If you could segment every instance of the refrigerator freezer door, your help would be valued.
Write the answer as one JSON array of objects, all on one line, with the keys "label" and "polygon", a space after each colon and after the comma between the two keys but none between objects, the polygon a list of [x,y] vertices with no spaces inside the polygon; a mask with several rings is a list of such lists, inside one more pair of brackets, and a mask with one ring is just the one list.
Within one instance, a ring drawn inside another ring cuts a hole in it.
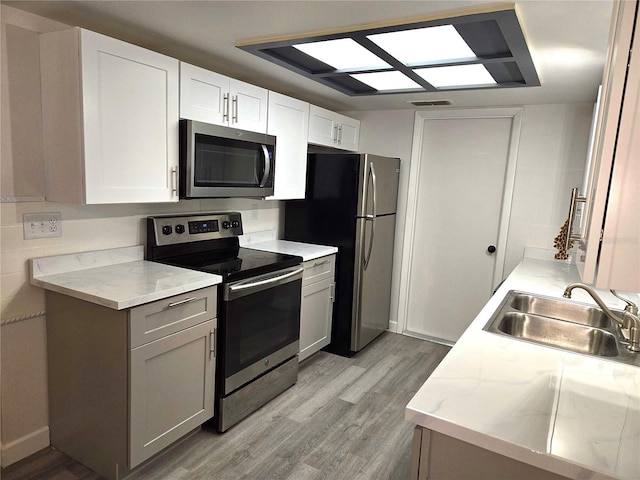
[{"label": "refrigerator freezer door", "polygon": [[[384,215],[396,212],[397,196],[399,177],[400,162],[398,158],[379,157],[375,155],[367,154],[362,156],[360,164],[360,183],[361,187],[358,196],[358,216],[363,217],[369,215]],[[366,202],[363,202],[362,198],[366,198]]]},{"label": "refrigerator freezer door", "polygon": [[[357,219],[357,225],[356,252],[353,311],[352,320],[351,343],[351,351],[359,351],[370,342],[388,328],[390,311],[391,283],[396,216],[392,214],[375,218],[374,220]],[[364,257],[368,252],[373,221],[375,221],[375,234],[370,258],[366,270],[364,268]]]}]

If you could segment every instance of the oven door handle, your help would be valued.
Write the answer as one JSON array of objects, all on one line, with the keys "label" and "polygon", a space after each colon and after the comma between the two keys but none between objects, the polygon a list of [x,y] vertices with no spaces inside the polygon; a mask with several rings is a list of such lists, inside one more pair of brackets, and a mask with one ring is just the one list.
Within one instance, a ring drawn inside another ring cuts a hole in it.
[{"label": "oven door handle", "polygon": [[255,281],[239,282],[226,287],[224,296],[224,300],[232,300],[236,298],[271,288],[297,279],[296,277],[302,278],[303,267],[300,267],[293,270],[288,271],[284,274]]}]

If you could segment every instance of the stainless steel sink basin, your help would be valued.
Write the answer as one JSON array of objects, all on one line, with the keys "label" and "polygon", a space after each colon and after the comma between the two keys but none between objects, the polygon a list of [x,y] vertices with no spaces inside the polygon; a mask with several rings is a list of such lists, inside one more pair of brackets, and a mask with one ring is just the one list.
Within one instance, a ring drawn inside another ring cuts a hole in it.
[{"label": "stainless steel sink basin", "polygon": [[511,312],[499,318],[495,328],[508,335],[533,342],[544,344],[580,353],[611,357],[618,355],[618,349],[615,335],[602,329],[542,316]]},{"label": "stainless steel sink basin", "polygon": [[623,335],[618,325],[612,322],[596,307],[576,302],[516,291],[510,291],[501,305],[484,328],[486,331],[516,339],[574,352],[606,358],[610,360],[640,366],[640,355],[627,350],[628,341]]},{"label": "stainless steel sink basin", "polygon": [[528,313],[545,316],[598,328],[607,328],[611,326],[611,320],[598,308],[567,301],[521,293],[516,293],[511,301],[510,306],[519,312]]}]

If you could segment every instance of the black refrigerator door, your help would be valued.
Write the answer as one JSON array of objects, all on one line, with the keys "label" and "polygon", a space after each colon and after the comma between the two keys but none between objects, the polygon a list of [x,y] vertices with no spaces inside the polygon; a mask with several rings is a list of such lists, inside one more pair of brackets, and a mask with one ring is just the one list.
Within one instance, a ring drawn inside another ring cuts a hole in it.
[{"label": "black refrigerator door", "polygon": [[306,199],[285,202],[285,219],[284,238],[288,240],[335,246],[339,248],[336,261],[336,291],[332,332],[332,341],[326,350],[346,356],[350,353],[351,321],[352,315],[356,232],[356,219],[360,189],[359,178],[361,154],[310,154],[308,158],[306,193]]}]

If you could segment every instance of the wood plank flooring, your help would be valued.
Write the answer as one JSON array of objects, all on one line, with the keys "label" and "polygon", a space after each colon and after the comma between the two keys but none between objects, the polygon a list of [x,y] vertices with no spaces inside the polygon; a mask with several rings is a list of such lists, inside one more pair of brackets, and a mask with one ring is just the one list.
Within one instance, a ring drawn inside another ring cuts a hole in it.
[{"label": "wood plank flooring", "polygon": [[[450,349],[441,345],[387,332],[353,358],[345,358],[320,351],[301,364],[298,383],[224,434],[218,434],[206,426],[133,472],[126,480],[304,480],[409,479],[413,425],[404,420],[404,408],[414,394]],[[55,450],[46,449],[2,471],[2,480],[103,480],[100,476]]]}]

